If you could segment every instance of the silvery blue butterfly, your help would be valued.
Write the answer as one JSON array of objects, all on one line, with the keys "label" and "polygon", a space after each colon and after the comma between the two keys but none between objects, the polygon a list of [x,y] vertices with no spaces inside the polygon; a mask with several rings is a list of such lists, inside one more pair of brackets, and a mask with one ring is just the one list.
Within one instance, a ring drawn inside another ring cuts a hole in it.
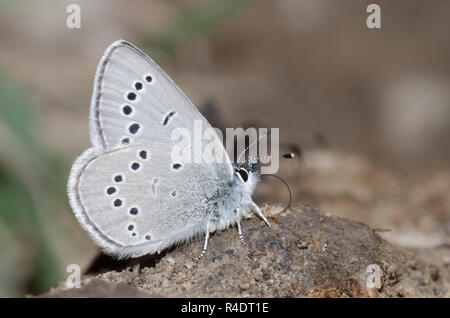
[{"label": "silvery blue butterfly", "polygon": [[212,127],[178,87],[155,62],[140,50],[126,41],[119,40],[109,46],[100,61],[96,73],[90,111],[90,136],[92,147],[84,152],[73,164],[68,183],[69,200],[77,220],[104,252],[118,258],[137,257],[158,252],[202,233],[206,236],[200,258],[205,254],[210,233],[237,224],[240,239],[243,243],[240,222],[241,218],[255,212],[270,226],[268,221],[251,197],[257,183],[259,175],[254,164],[232,164],[222,143],[216,145],[225,158],[223,162],[212,163],[200,162],[192,163],[174,162],[170,153],[175,142],[171,136],[174,129],[181,128],[193,133],[195,121],[201,121],[203,129]]}]

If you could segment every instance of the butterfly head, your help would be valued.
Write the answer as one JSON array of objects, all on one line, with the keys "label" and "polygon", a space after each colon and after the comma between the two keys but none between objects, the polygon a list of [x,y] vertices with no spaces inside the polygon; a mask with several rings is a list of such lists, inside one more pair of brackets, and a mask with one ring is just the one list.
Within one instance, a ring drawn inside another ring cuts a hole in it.
[{"label": "butterfly head", "polygon": [[253,163],[245,162],[247,163],[235,164],[233,165],[235,177],[240,183],[245,185],[251,188],[252,189],[256,186],[259,177],[258,166],[257,164]]}]

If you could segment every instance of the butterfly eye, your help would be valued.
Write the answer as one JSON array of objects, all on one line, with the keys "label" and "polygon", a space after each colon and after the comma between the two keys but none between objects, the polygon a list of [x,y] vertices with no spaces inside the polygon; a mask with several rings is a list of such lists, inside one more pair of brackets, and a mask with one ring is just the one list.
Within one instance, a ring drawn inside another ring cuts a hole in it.
[{"label": "butterfly eye", "polygon": [[242,168],[236,170],[236,174],[241,178],[243,182],[247,182],[248,180],[248,174],[247,170],[246,170]]}]

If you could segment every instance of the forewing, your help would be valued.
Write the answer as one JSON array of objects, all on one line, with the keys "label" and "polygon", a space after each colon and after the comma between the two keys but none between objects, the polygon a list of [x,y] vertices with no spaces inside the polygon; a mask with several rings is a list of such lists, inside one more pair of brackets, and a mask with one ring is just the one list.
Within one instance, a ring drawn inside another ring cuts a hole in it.
[{"label": "forewing", "polygon": [[98,154],[92,149],[85,152],[74,164],[68,186],[70,202],[78,220],[105,252],[121,258],[128,257],[135,257],[159,251],[179,241],[183,241],[205,229],[206,213],[209,208],[209,199],[216,195],[222,185],[218,175],[205,170],[203,164],[178,164],[171,161],[169,147],[158,144],[120,146]]},{"label": "forewing", "polygon": [[[159,66],[149,57],[133,45],[123,40],[119,40],[110,45],[105,52],[99,64],[96,75],[91,105],[91,117],[90,121],[91,141],[96,148],[110,149],[121,143],[160,143],[172,146],[176,141],[171,138],[173,130],[177,128],[187,129],[192,137],[194,134],[194,122],[201,123],[201,138],[205,129],[212,128],[207,121],[177,86]],[[218,137],[214,142],[218,143],[216,149],[220,150],[224,164],[218,169],[224,169],[229,178],[232,174],[231,164],[220,139]],[[209,140],[202,140],[203,145],[210,142]]]}]

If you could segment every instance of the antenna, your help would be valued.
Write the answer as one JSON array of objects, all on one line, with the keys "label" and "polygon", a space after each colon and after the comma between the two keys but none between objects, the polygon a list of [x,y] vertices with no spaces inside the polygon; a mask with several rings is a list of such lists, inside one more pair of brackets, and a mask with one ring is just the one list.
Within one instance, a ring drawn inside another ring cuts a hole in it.
[{"label": "antenna", "polygon": [[260,174],[263,176],[271,176],[277,178],[283,182],[286,186],[288,190],[289,194],[289,202],[287,206],[282,210],[278,213],[281,213],[285,211],[290,207],[292,200],[292,195],[291,190],[288,184],[284,179],[279,176],[272,174]]},{"label": "antenna", "polygon": [[264,156],[252,157],[249,159],[254,159],[258,161],[258,160],[267,159],[272,159],[279,158],[277,159],[283,158],[290,159],[297,158],[297,156],[293,153],[287,153],[282,155],[278,155]]},{"label": "antenna", "polygon": [[237,160],[237,163],[239,163],[240,159],[242,156],[243,155],[253,146],[261,139],[267,137],[267,134],[264,134],[260,136],[247,147],[242,151]]}]

